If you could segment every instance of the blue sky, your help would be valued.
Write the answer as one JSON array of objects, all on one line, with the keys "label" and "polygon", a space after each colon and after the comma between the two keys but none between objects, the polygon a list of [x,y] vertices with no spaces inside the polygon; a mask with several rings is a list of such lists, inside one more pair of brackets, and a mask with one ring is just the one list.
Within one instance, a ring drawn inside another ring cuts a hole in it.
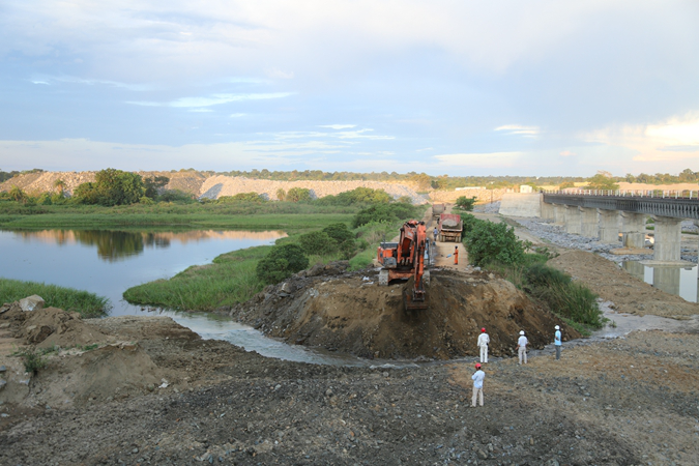
[{"label": "blue sky", "polygon": [[536,175],[592,176],[600,169],[618,175],[699,169],[699,1],[656,1],[587,0],[583,2],[539,1],[396,0],[194,1],[105,0],[91,1],[4,0],[0,5],[0,170],[39,169],[69,171],[96,170],[111,167],[126,170],[165,170],[187,168],[218,171],[259,169],[292,170],[423,172],[433,175]]}]

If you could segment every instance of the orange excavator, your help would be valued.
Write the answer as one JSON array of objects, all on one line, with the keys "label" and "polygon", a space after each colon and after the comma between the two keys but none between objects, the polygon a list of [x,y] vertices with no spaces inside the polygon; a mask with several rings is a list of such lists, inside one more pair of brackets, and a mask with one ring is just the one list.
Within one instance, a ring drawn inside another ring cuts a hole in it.
[{"label": "orange excavator", "polygon": [[391,281],[399,279],[408,280],[408,285],[404,289],[403,296],[406,310],[418,310],[427,309],[428,305],[424,286],[429,280],[429,271],[425,270],[426,255],[429,264],[430,251],[425,223],[415,220],[409,220],[400,228],[399,242],[380,242],[377,253],[378,261],[382,268],[379,274],[379,285],[388,285]]}]

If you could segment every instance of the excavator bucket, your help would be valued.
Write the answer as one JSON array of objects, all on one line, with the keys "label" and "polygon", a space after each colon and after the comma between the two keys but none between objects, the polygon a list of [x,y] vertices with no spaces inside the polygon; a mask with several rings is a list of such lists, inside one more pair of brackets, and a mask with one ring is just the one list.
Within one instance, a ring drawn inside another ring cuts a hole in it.
[{"label": "excavator bucket", "polygon": [[404,307],[406,311],[412,311],[428,309],[427,293],[423,291],[418,294],[414,288],[414,278],[411,277],[403,288],[403,297]]}]

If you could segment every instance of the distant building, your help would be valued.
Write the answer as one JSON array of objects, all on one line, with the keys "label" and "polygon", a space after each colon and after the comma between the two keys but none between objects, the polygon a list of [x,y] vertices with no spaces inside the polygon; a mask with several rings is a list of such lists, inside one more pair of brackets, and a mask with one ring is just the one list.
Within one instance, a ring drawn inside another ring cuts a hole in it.
[{"label": "distant building", "polygon": [[533,192],[533,188],[531,186],[527,185],[520,185],[520,193],[531,193]]}]

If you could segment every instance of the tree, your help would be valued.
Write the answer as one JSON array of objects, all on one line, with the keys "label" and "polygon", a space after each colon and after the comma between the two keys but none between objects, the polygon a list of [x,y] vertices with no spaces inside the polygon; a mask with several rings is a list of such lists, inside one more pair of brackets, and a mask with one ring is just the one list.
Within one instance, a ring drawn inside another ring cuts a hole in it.
[{"label": "tree", "polygon": [[523,243],[517,239],[513,228],[508,227],[505,223],[494,223],[487,221],[476,221],[472,226],[469,232],[465,234],[465,238],[464,242],[468,253],[468,257],[470,262],[475,265],[480,266],[493,262],[509,265],[519,264],[524,261],[525,256]]},{"label": "tree", "polygon": [[77,187],[74,194],[76,202],[84,204],[98,204],[106,206],[125,205],[138,203],[145,192],[145,188],[141,177],[137,174],[110,168],[98,172],[94,183],[84,183]]},{"label": "tree", "polygon": [[614,179],[610,176],[612,175],[608,173],[599,172],[588,180],[588,189],[607,190],[613,191],[619,189],[619,185],[615,183]]},{"label": "tree", "polygon": [[466,211],[473,211],[474,206],[477,199],[478,198],[474,197],[469,198],[465,196],[461,196],[456,199],[456,205],[460,208]]},{"label": "tree", "polygon": [[330,254],[338,250],[338,242],[323,231],[316,231],[301,235],[299,238],[299,242],[305,253],[311,255],[315,254],[321,256]]},{"label": "tree", "polygon": [[306,188],[292,187],[287,193],[285,198],[287,201],[296,202],[308,201],[312,200],[312,198],[310,190]]},{"label": "tree", "polygon": [[284,201],[286,198],[286,192],[283,188],[279,188],[276,192],[277,198],[280,201]]},{"label": "tree", "polygon": [[256,268],[256,276],[263,282],[267,284],[275,284],[308,267],[309,262],[308,258],[304,255],[303,249],[296,244],[292,243],[274,247],[269,254],[259,261]]},{"label": "tree", "polygon": [[10,198],[17,202],[26,202],[27,196],[18,186],[14,185],[13,185],[9,192],[9,194]]},{"label": "tree", "polygon": [[62,194],[63,194],[66,185],[64,181],[61,179],[56,179],[53,184],[54,187],[57,188],[58,192]]},{"label": "tree", "polygon": [[156,176],[154,177],[148,177],[143,180],[145,191],[144,195],[151,199],[155,199],[158,195],[158,190],[162,188],[168,184],[170,180],[167,176]]}]

